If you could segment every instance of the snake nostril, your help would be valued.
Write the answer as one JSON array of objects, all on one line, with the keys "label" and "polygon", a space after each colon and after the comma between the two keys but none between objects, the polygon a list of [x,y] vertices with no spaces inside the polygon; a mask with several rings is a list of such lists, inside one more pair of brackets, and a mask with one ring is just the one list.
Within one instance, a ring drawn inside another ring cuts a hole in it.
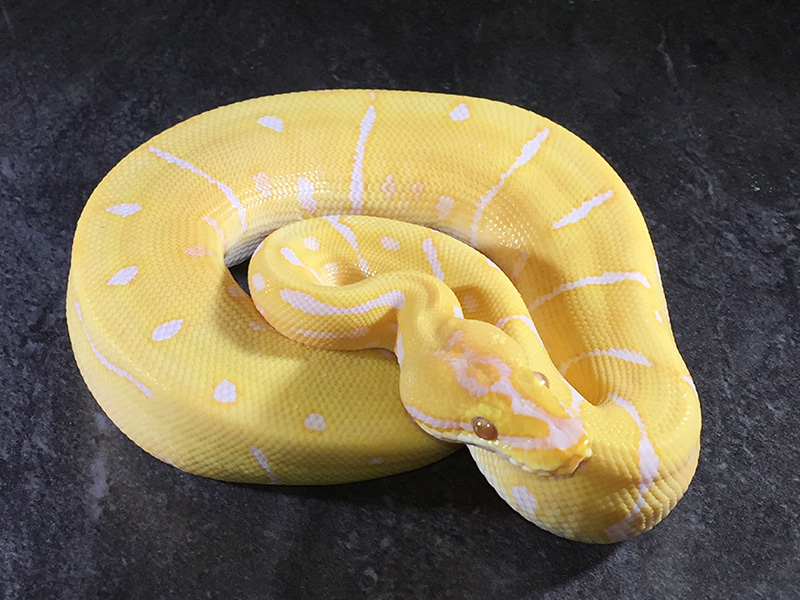
[{"label": "snake nostril", "polygon": [[471,421],[471,425],[476,435],[481,438],[489,441],[497,439],[498,433],[496,426],[490,421],[484,417],[476,416]]}]

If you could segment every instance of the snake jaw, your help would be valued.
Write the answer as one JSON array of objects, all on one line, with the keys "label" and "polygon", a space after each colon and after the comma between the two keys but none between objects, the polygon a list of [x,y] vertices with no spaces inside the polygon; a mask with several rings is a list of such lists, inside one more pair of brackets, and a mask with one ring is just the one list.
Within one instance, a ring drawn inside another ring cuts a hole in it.
[{"label": "snake jaw", "polygon": [[[418,426],[429,435],[446,442],[465,444],[483,449],[499,456],[524,472],[539,476],[570,475],[592,454],[588,437],[579,419],[564,419],[566,426],[571,430],[566,433],[562,431],[555,439],[569,439],[572,443],[566,446],[551,443],[551,436],[539,437],[505,436],[499,435],[496,439],[488,440],[476,434],[474,428],[475,418],[470,421],[451,420],[432,417],[416,407],[406,404],[405,408]],[[550,428],[555,428],[551,423]]]}]

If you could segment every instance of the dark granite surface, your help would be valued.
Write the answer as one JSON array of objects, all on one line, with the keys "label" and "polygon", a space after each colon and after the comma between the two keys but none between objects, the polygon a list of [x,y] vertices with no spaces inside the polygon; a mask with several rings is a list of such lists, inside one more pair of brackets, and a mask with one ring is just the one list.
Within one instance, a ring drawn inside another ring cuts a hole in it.
[{"label": "dark granite surface", "polygon": [[[235,2],[122,2],[0,1],[0,249],[2,281],[0,343],[0,598],[800,598],[800,417],[797,412],[800,309],[800,76],[800,10],[791,1],[652,3],[576,0],[541,3],[504,2],[404,3]],[[80,378],[69,348],[63,309],[72,234],[83,203],[102,176],[129,151],[157,132],[198,112],[248,97],[326,87],[374,87],[444,91],[499,99],[541,112],[581,135],[614,165],[639,201],[657,247],[677,340],[699,388],[705,418],[699,471],[685,499],[662,525],[632,542],[602,547],[567,542],[538,530],[511,511],[489,488],[464,451],[427,469],[377,481],[329,488],[274,489],[225,484],[184,474],[151,458],[126,439],[99,410]]]}]

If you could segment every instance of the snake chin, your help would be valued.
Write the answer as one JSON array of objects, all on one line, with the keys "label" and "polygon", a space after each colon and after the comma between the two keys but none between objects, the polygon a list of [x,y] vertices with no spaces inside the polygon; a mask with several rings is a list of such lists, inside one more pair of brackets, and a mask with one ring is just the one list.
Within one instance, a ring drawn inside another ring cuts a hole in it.
[{"label": "snake chin", "polygon": [[527,473],[538,476],[553,476],[552,472],[546,470],[534,469],[497,450],[489,450],[505,460],[515,467],[518,468]]},{"label": "snake chin", "polygon": [[538,476],[550,476],[554,474],[549,471],[538,469],[534,469],[524,464],[503,452],[498,448],[478,443],[468,443],[468,445],[494,454],[508,462],[514,467],[522,470],[527,473]]}]

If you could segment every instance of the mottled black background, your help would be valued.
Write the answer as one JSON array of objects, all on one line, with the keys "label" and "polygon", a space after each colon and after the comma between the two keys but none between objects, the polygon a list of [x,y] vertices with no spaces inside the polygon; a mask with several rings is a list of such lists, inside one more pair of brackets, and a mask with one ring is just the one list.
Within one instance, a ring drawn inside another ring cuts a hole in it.
[{"label": "mottled black background", "polygon": [[[543,2],[182,2],[0,1],[0,320],[0,598],[799,598],[800,580],[798,357],[800,78],[798,74],[800,15],[797,2],[643,2],[571,0]],[[65,327],[64,300],[73,230],[83,204],[102,176],[129,151],[166,127],[202,111],[249,97],[329,87],[377,87],[451,92],[503,100],[545,114],[583,137],[612,163],[637,196],[658,250],[677,340],[699,388],[705,421],[699,471],[686,497],[665,523],[634,541],[602,548],[565,541],[536,529],[507,508],[487,485],[464,451],[430,468],[378,481],[329,488],[270,489],[220,483],[181,473],[149,457],[124,437],[97,408],[74,364]]]}]

